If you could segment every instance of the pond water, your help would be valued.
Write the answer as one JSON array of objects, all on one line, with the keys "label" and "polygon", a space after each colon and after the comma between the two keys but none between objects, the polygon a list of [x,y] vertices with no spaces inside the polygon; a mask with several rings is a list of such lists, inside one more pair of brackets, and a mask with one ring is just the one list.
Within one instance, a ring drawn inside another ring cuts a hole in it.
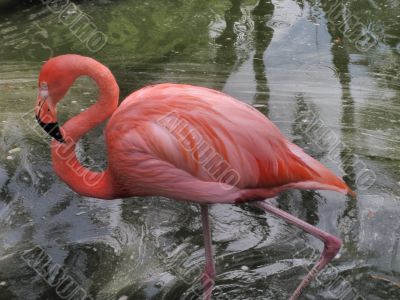
[{"label": "pond water", "polygon": [[[140,87],[161,82],[176,82],[205,86],[220,90],[252,105],[274,121],[286,136],[345,179],[357,193],[357,200],[333,192],[319,191],[289,191],[272,200],[276,205],[310,223],[341,238],[344,242],[340,253],[326,270],[305,292],[301,299],[400,299],[400,82],[400,0],[315,1],[297,0],[254,0],[116,1],[53,1],[47,6],[40,1],[27,5],[6,5],[7,0],[0,3],[0,299],[65,299],[68,289],[54,286],[58,276],[70,275],[75,284],[94,299],[195,299],[201,288],[196,280],[205,262],[199,207],[159,197],[105,201],[79,196],[58,179],[52,169],[48,138],[43,136],[35,124],[32,110],[37,96],[37,76],[41,65],[48,57],[66,53],[89,55],[110,67],[120,86],[122,98]],[[217,268],[215,299],[287,299],[313,263],[322,246],[319,241],[285,223],[250,206],[215,205],[210,209]],[[79,79],[58,109],[64,121],[92,104],[98,92],[89,79]],[[93,159],[100,169],[106,165],[102,128],[96,128],[79,143],[82,160]],[[24,254],[29,249],[38,249],[51,259],[52,281],[45,280],[34,271],[43,266],[30,266]],[[86,31],[75,23],[79,15],[88,25]],[[84,299],[76,294],[69,299]],[[97,38],[89,38],[94,31]]]}]

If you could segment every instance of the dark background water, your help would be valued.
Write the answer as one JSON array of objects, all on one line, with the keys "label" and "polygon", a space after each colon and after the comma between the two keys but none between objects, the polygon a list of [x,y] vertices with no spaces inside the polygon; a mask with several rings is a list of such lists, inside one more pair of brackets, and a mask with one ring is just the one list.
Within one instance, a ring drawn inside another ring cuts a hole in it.
[{"label": "dark background water", "polygon": [[[15,2],[2,0],[0,6],[0,299],[61,299],[55,288],[36,273],[20,255],[25,251],[38,246],[67,274],[95,299],[192,299],[200,286],[195,281],[205,261],[198,206],[155,197],[107,201],[78,196],[56,177],[52,169],[47,139],[37,133],[32,111],[37,92],[37,77],[41,64],[50,56],[66,53],[77,53],[90,56],[106,64],[116,76],[123,97],[140,87],[159,82],[175,82],[202,85],[223,91],[257,108],[278,125],[285,135],[344,178],[359,193],[356,200],[329,191],[293,191],[285,193],[273,200],[279,207],[341,238],[344,244],[339,255],[319,279],[306,290],[301,299],[363,299],[400,299],[400,173],[399,169],[400,97],[400,1],[321,1],[284,0],[262,1],[217,0],[155,1],[78,1],[62,10],[66,1],[59,1],[48,7],[39,1]],[[211,210],[214,243],[217,263],[215,299],[287,299],[314,261],[322,246],[320,242],[277,219],[249,206],[214,205]],[[79,79],[58,109],[63,121],[90,105],[96,99],[97,89],[89,79]],[[94,159],[100,168],[106,164],[101,128],[96,128],[80,144],[82,160]],[[77,16],[84,16],[92,30],[99,30],[106,42],[87,41],[90,34],[73,22]]]}]

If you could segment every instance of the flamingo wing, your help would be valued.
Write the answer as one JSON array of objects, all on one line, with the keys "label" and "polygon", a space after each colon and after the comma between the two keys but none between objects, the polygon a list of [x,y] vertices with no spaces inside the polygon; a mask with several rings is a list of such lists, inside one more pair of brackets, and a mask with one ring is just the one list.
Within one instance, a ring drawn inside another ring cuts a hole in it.
[{"label": "flamingo wing", "polygon": [[[117,180],[127,185],[134,183],[137,189],[155,194],[178,198],[184,198],[188,200],[230,202],[251,198],[270,197],[287,188],[312,188],[331,189],[347,193],[348,188],[343,181],[317,161],[306,154],[298,147],[285,139],[277,127],[256,109],[229,96],[214,90],[189,85],[169,84],[161,84],[142,89],[128,96],[113,115],[106,129],[110,166],[118,168],[118,173],[127,179]],[[122,190],[130,188],[125,186]]]}]

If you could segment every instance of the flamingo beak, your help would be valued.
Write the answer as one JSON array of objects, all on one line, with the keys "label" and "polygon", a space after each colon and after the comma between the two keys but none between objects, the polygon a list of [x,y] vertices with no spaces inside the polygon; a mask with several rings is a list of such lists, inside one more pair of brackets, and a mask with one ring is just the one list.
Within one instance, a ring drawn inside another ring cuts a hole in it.
[{"label": "flamingo beak", "polygon": [[62,143],[65,143],[65,141],[61,133],[60,128],[58,124],[58,122],[45,123],[43,122],[42,121],[38,115],[36,115],[36,119],[39,124],[50,136],[54,138],[58,141]]},{"label": "flamingo beak", "polygon": [[56,111],[54,107],[49,99],[48,95],[47,86],[46,89],[40,89],[37,102],[37,105],[35,109],[36,115],[36,119],[39,124],[46,132],[48,134],[55,139],[62,143],[66,143],[62,135],[56,116]]}]

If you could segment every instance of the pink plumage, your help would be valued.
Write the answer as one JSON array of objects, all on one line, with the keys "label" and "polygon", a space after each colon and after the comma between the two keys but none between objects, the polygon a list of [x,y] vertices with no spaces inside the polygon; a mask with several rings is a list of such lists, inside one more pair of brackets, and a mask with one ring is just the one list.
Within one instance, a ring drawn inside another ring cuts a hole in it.
[{"label": "pink plumage", "polygon": [[[220,203],[236,203],[260,200],[272,197],[287,189],[324,189],[353,194],[346,184],[332,172],[285,138],[276,126],[256,109],[220,92],[203,87],[168,83],[145,87],[131,94],[118,106],[119,89],[114,77],[108,68],[92,59],[76,55],[64,55],[49,60],[43,67],[39,77],[39,94],[36,111],[38,121],[55,139],[52,143],[53,166],[58,176],[74,190],[83,195],[106,199],[135,196],[158,195],[202,204],[203,222],[208,229],[207,204]],[[100,95],[96,104],[66,122],[59,131],[56,115],[56,107],[76,78],[82,75],[93,77],[99,87]],[[81,165],[75,154],[75,144],[87,131],[109,118],[104,132],[107,144],[108,166],[103,172],[94,172]],[[312,233],[316,234],[337,251],[338,241],[285,214],[260,205],[264,209],[276,214]],[[205,231],[207,260],[206,273],[211,276],[215,272],[210,262],[211,244]],[[301,285],[292,299],[296,298],[304,286],[308,284],[311,275]],[[52,132],[49,128],[57,129],[57,133]],[[205,298],[212,297],[209,291]]]},{"label": "pink plumage", "polygon": [[108,149],[111,174],[116,177],[123,174],[116,182],[120,196],[128,196],[138,189],[144,194],[154,194],[197,202],[216,203],[234,203],[238,201],[253,200],[273,196],[288,188],[303,188],[326,189],[347,192],[348,188],[343,181],[318,162],[306,154],[298,147],[286,140],[275,125],[254,108],[220,92],[206,88],[179,84],[161,84],[141,89],[127,97],[112,116],[106,128],[105,132]]}]

